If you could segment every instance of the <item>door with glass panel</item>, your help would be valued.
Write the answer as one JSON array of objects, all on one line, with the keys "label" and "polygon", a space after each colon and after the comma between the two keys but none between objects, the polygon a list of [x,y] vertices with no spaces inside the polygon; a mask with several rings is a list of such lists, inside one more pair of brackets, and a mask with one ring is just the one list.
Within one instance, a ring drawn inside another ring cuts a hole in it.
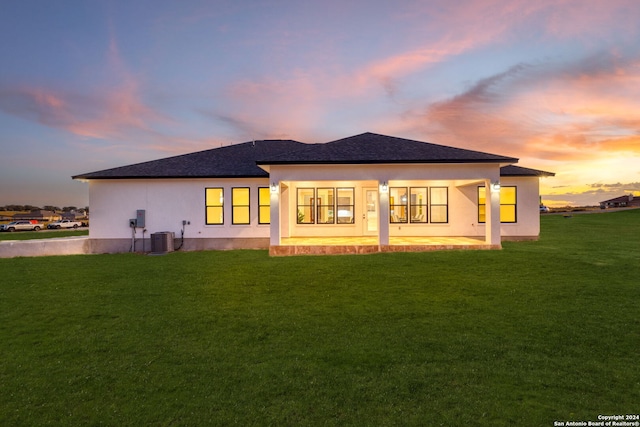
[{"label": "door with glass panel", "polygon": [[363,219],[363,235],[377,235],[378,231],[379,201],[378,203],[378,188],[365,188],[363,191],[364,208]]}]

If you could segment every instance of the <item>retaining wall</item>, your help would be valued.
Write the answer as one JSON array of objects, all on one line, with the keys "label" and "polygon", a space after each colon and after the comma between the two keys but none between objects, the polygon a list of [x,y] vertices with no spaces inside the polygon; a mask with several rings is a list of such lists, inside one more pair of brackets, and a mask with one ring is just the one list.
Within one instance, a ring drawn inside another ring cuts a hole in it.
[{"label": "retaining wall", "polygon": [[0,258],[26,257],[41,256],[66,255],[86,254],[91,253],[91,245],[88,236],[81,236],[79,237],[49,238],[45,239],[6,241],[0,241]]}]

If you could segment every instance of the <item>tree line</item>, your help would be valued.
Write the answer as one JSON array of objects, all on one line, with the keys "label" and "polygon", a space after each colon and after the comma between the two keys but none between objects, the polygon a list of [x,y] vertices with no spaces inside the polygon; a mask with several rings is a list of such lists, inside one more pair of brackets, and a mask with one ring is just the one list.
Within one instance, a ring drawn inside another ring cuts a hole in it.
[{"label": "tree line", "polygon": [[79,208],[75,206],[66,206],[61,208],[57,206],[46,205],[42,207],[35,206],[31,205],[15,205],[7,205],[0,207],[0,210],[7,211],[25,211],[30,212],[34,211],[43,210],[55,212],[72,212],[83,211],[87,213],[89,212],[89,207]]}]

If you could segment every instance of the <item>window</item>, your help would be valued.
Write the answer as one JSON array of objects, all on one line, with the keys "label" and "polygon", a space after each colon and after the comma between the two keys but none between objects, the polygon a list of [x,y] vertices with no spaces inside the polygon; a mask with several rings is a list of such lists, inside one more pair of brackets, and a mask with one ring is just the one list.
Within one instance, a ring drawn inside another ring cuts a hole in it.
[{"label": "window", "polygon": [[425,223],[429,222],[434,223],[448,223],[448,187],[411,187],[408,189],[405,187],[392,187],[389,189],[390,219],[390,223]]},{"label": "window", "polygon": [[220,224],[224,224],[224,192],[223,188],[206,188],[205,191],[206,223],[207,225]]},{"label": "window", "polygon": [[298,188],[297,193],[297,224],[314,224],[315,189],[314,188]]},{"label": "window", "polygon": [[259,224],[270,224],[270,187],[260,187],[258,190],[258,220]]},{"label": "window", "polygon": [[430,187],[430,217],[431,223],[448,223],[448,187]]},{"label": "window", "polygon": [[506,186],[500,188],[500,218],[501,222],[506,223],[515,223],[517,219],[517,208],[516,210],[517,202],[517,192],[515,186]]},{"label": "window", "polygon": [[354,224],[354,188],[337,188],[337,220],[338,224]]},{"label": "window", "polygon": [[486,189],[483,185],[483,187],[478,187],[478,222],[481,223],[485,223],[486,221]]},{"label": "window", "polygon": [[355,192],[354,188],[297,188],[297,224],[354,224],[354,208]]},{"label": "window", "polygon": [[389,195],[390,209],[390,223],[407,223],[407,211],[408,213],[407,204],[408,204],[407,189],[406,187],[391,187]]},{"label": "window", "polygon": [[334,224],[334,188],[317,188],[317,198],[316,202],[317,210],[317,216],[316,216],[318,224]]},{"label": "window", "polygon": [[241,225],[250,224],[250,188],[232,188],[232,224],[237,225]]},{"label": "window", "polygon": [[[502,186],[500,189],[500,219],[501,223],[517,223],[517,186]],[[478,223],[486,223],[486,190],[484,186],[478,188]]]},{"label": "window", "polygon": [[426,223],[428,215],[427,214],[427,188],[418,188],[412,187],[410,190],[410,223]]}]

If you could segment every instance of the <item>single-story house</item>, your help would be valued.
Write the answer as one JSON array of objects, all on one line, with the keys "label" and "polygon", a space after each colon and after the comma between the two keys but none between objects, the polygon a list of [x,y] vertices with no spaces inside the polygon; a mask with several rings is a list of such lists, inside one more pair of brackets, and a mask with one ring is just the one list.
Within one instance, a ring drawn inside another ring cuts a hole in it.
[{"label": "single-story house", "polygon": [[628,194],[630,195],[625,195],[611,199],[600,202],[600,208],[603,209],[609,208],[628,207],[640,207],[640,198],[635,198],[633,194]]},{"label": "single-story house", "polygon": [[73,211],[70,211],[66,212],[62,212],[60,217],[64,220],[70,220],[75,221],[82,218],[84,218],[87,216],[82,212]]},{"label": "single-story house", "polygon": [[60,219],[61,217],[60,215],[52,211],[46,210],[35,210],[28,213],[18,213],[14,215],[13,220],[28,220],[49,221],[55,221]]},{"label": "single-story house", "polygon": [[89,237],[94,252],[114,252],[150,248],[149,233],[174,232],[177,246],[185,250],[251,248],[269,248],[271,255],[343,253],[364,253],[384,251],[406,251],[459,248],[499,249],[505,239],[537,239],[539,234],[539,179],[552,173],[515,166],[516,158],[371,133],[365,133],[325,143],[309,144],[291,140],[259,140],[74,176],[73,179],[87,181],[92,218]]}]

